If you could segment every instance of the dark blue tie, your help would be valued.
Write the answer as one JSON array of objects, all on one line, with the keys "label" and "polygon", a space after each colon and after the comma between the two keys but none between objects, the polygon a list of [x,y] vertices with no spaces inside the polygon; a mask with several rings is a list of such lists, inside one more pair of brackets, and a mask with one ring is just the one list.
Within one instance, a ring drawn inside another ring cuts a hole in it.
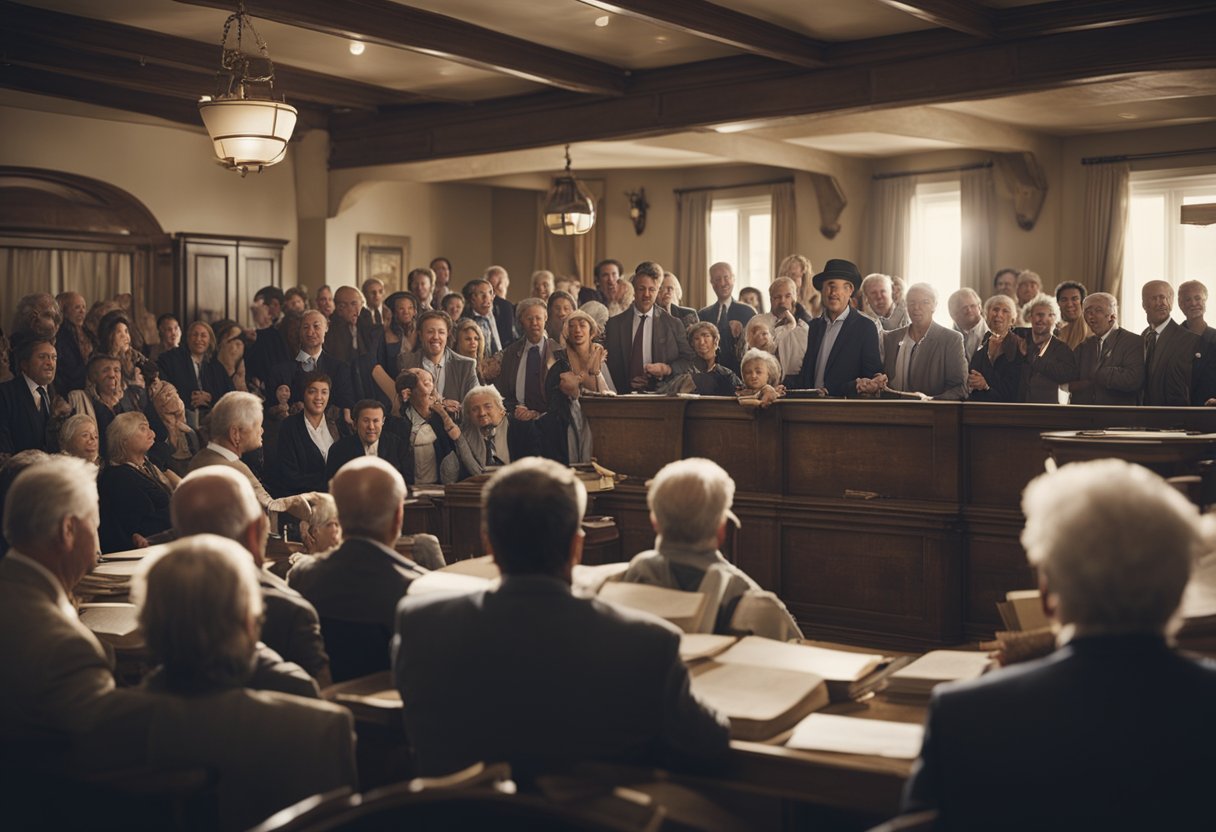
[{"label": "dark blue tie", "polygon": [[539,412],[544,412],[546,408],[543,393],[543,385],[540,378],[542,363],[540,345],[534,345],[527,348],[525,375],[524,403],[526,408]]}]

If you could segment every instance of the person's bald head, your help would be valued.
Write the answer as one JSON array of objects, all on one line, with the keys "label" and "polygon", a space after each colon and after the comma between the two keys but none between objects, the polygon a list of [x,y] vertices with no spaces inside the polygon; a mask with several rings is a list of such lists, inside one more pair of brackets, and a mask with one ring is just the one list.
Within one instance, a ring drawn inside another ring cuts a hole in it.
[{"label": "person's bald head", "polygon": [[264,558],[268,528],[268,521],[258,502],[248,479],[233,469],[225,466],[208,466],[192,472],[183,479],[171,498],[171,520],[174,529],[183,537],[199,534],[213,534],[239,542],[253,554],[255,562],[260,566]]},{"label": "person's bald head", "polygon": [[343,286],[337,289],[333,296],[335,309],[334,316],[351,326],[356,322],[363,305],[363,295],[355,287]]},{"label": "person's bald head", "polygon": [[407,495],[406,485],[399,471],[379,457],[360,456],[341,467],[330,482],[330,492],[337,505],[339,518],[346,537],[366,537],[392,546],[399,536],[403,517],[403,502]]}]

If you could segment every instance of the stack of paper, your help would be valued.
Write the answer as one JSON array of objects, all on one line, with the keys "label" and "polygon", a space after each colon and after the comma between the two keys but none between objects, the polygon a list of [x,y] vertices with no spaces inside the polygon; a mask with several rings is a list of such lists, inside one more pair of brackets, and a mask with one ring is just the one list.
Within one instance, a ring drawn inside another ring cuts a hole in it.
[{"label": "stack of paper", "polygon": [[915,759],[919,754],[923,740],[923,727],[918,724],[900,723],[874,719],[865,719],[813,713],[798,724],[786,745],[790,748],[878,756],[901,759]]},{"label": "stack of paper", "polygon": [[137,607],[129,603],[85,603],[79,607],[79,620],[101,640],[119,649],[141,649],[145,644],[138,627]]},{"label": "stack of paper", "polygon": [[927,704],[933,688],[942,683],[977,678],[989,668],[992,662],[986,653],[980,652],[939,650],[930,652],[892,674],[885,692],[888,700],[913,704]]},{"label": "stack of paper", "polygon": [[749,635],[714,659],[718,663],[791,670],[817,675],[826,681],[832,701],[846,701],[852,698],[867,676],[875,671],[884,660],[882,655],[860,653],[782,642]]},{"label": "stack of paper", "polygon": [[1050,627],[1052,623],[1043,612],[1040,591],[1036,590],[1020,590],[1007,592],[1005,602],[997,602],[998,611],[1007,630],[1014,631],[1032,631]]},{"label": "stack of paper", "polygon": [[719,654],[734,644],[738,639],[734,636],[705,633],[686,633],[681,636],[679,651],[680,658],[687,663],[709,658]]},{"label": "stack of paper", "polygon": [[458,573],[444,569],[430,572],[412,581],[407,591],[407,595],[412,597],[439,594],[459,595],[481,591],[494,586],[497,582],[473,575]]},{"label": "stack of paper", "polygon": [[602,600],[616,605],[647,612],[668,621],[686,632],[699,632],[707,629],[703,625],[708,599],[704,593],[685,592],[651,585],[618,581],[606,583],[597,596]]}]

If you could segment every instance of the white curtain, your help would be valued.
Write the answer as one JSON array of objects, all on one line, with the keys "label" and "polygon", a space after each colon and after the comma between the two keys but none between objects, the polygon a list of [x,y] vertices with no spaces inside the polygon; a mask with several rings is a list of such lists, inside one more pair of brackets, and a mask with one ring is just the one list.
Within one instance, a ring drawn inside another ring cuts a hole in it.
[{"label": "white curtain", "polygon": [[910,176],[876,180],[872,182],[869,213],[869,241],[867,261],[858,265],[862,274],[877,272],[895,276],[907,277],[910,255],[911,204],[915,193],[916,177]]},{"label": "white curtain", "polygon": [[132,289],[132,257],[131,253],[83,250],[66,250],[13,247],[1,247],[0,255],[0,327],[9,328],[18,302],[25,295],[44,292],[54,295],[69,290],[80,292],[89,304]]},{"label": "white curtain", "polygon": [[1082,242],[1082,280],[1090,291],[1104,291],[1119,297],[1123,275],[1123,264],[1129,205],[1128,187],[1130,167],[1126,162],[1086,165]]},{"label": "white curtain", "polygon": [[77,291],[90,303],[105,298],[113,298],[116,294],[132,291],[132,256],[126,253],[95,251],[64,250],[58,252],[60,281],[59,291]]},{"label": "white curtain", "polygon": [[794,182],[772,185],[772,257],[774,265],[778,264],[787,256],[797,251],[796,235],[797,231],[796,202]]},{"label": "white curtain", "polygon": [[712,191],[693,191],[677,194],[675,262],[672,270],[679,278],[684,288],[683,305],[696,309],[707,305],[706,278],[708,267],[710,207],[712,199]]},{"label": "white curtain", "polygon": [[986,297],[990,290],[990,280],[994,271],[993,258],[993,244],[995,236],[995,195],[991,167],[962,171],[960,177],[961,249],[961,286],[973,289],[982,297]]}]

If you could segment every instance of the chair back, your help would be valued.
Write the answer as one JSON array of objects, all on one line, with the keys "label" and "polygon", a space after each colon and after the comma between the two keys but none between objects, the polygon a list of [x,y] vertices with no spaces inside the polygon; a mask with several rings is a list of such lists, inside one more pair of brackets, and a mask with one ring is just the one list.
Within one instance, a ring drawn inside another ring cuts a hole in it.
[{"label": "chair back", "polygon": [[330,668],[333,682],[338,683],[390,669],[390,633],[381,625],[371,622],[353,622],[340,619],[321,617],[320,622],[325,647],[330,659]]}]

